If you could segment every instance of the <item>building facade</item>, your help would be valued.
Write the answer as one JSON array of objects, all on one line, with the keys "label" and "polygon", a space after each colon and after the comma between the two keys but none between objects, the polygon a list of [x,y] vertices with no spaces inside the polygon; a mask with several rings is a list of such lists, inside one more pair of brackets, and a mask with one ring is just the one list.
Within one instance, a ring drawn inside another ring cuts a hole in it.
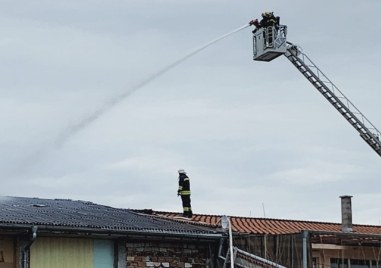
[{"label": "building facade", "polygon": [[211,228],[194,224],[159,218],[125,209],[118,209],[83,201],[12,197],[5,197],[0,200],[0,268],[110,268],[177,267],[181,268],[216,267],[216,256],[222,234]]},{"label": "building facade", "polygon": [[[244,217],[230,217],[233,234],[233,245],[239,249],[270,262],[286,267],[295,268],[381,268],[381,226],[352,224],[351,196],[341,196],[342,205],[342,223],[337,223],[275,219]],[[192,221],[202,223],[219,229],[221,215],[205,215],[195,214]],[[156,211],[151,213],[160,217],[172,218],[176,217],[178,213]],[[244,267],[256,267],[252,264]],[[236,266],[241,266],[236,261]]]}]

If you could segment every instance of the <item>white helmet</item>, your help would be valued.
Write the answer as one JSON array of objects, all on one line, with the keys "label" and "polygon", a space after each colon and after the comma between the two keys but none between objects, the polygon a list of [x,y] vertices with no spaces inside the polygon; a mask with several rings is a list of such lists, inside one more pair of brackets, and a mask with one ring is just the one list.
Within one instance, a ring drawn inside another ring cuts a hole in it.
[{"label": "white helmet", "polygon": [[179,169],[178,172],[180,174],[186,174],[186,173],[184,169]]}]

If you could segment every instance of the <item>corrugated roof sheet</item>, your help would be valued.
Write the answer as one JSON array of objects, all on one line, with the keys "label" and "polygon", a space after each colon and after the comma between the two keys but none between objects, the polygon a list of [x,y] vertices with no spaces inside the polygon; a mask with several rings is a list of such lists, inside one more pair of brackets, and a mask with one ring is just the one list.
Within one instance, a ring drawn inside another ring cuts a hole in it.
[{"label": "corrugated roof sheet", "polygon": [[48,199],[17,197],[0,197],[0,227],[14,227],[26,225],[34,225],[57,229],[67,227],[77,229],[90,229],[96,231],[119,232],[136,232],[151,233],[192,235],[202,236],[217,235],[216,231],[210,228],[198,226],[183,222],[178,222],[171,220],[150,216],[146,214],[141,214],[128,209],[121,209],[100,205],[86,201],[76,201],[64,199]]},{"label": "corrugated roof sheet", "polygon": [[[302,231],[329,232],[341,232],[341,223],[318,222],[314,221],[289,220],[283,219],[258,218],[244,217],[237,217],[231,216],[230,219],[232,225],[232,229],[234,232],[254,234],[288,234],[299,233]],[[220,221],[221,215],[210,215],[194,214],[192,221],[205,224],[216,227]],[[378,235],[381,235],[381,226],[365,225],[354,224],[353,229],[354,233]],[[152,214],[162,217],[171,218],[179,217],[179,213],[169,212],[153,211]]]}]

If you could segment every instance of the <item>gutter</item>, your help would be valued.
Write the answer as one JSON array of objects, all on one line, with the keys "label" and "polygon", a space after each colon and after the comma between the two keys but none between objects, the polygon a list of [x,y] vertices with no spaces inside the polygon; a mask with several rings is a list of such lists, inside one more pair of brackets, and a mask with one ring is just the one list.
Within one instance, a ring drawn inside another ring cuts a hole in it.
[{"label": "gutter", "polygon": [[30,241],[22,248],[22,268],[27,268],[28,266],[28,258],[30,250],[31,245],[33,244],[37,237],[37,231],[38,227],[36,226],[32,226],[32,237]]},{"label": "gutter", "polygon": [[[125,236],[128,235],[141,235],[145,236],[150,235],[155,236],[159,236],[176,237],[180,236],[184,238],[212,239],[216,240],[222,237],[222,234],[217,232],[215,233],[205,233],[207,234],[198,233],[175,231],[168,231],[149,229],[129,229],[112,229],[92,228],[84,227],[58,226],[42,225],[38,226],[39,233],[44,232],[42,231],[48,232],[71,233],[77,233],[91,234],[110,235],[108,236],[115,235]],[[24,229],[30,227],[30,225],[11,224],[3,225],[0,225],[0,229],[8,229],[17,230]]]}]

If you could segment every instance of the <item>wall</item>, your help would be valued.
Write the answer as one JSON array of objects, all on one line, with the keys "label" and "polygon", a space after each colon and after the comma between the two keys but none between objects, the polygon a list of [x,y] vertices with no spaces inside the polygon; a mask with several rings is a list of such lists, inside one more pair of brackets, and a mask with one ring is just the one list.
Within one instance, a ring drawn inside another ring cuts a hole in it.
[{"label": "wall", "polygon": [[38,237],[31,247],[30,260],[30,268],[66,268],[68,267],[73,268],[114,268],[114,241],[108,240],[73,238],[47,237]]},{"label": "wall", "polygon": [[[239,248],[246,251],[269,260],[290,268],[303,268],[303,253],[302,234],[295,234],[293,235],[249,235],[235,238],[233,244]],[[331,267],[331,259],[349,260],[347,259],[356,260],[356,264],[352,263],[351,267],[354,268],[364,267],[357,263],[365,261],[369,264],[371,260],[379,263],[379,267],[381,267],[381,241],[379,241],[378,246],[347,246],[331,244],[324,244],[314,243],[308,246],[308,267],[317,268],[327,268]],[[372,268],[377,267],[374,264]]]},{"label": "wall", "polygon": [[321,245],[313,245],[313,249],[312,254],[313,258],[315,258],[316,262],[316,268],[322,268],[331,267],[331,258],[345,260],[350,259],[354,260],[369,261],[373,260],[376,261],[378,260],[381,264],[381,245],[377,247],[368,247],[362,246],[354,247],[335,245],[319,244]]},{"label": "wall", "polygon": [[93,244],[91,239],[63,238],[38,237],[31,247],[30,252],[30,268],[64,268],[68,267],[85,268],[93,268],[92,264],[93,256]]},{"label": "wall", "polygon": [[211,260],[211,253],[208,244],[194,243],[187,243],[183,241],[175,242],[148,242],[130,241],[126,243],[127,253],[127,268],[147,268],[154,267],[177,268],[190,268],[209,267],[213,267],[213,264]]},{"label": "wall", "polygon": [[66,268],[68,267],[73,268],[114,268],[114,240],[108,240],[93,239],[73,238],[51,237],[38,237],[36,241],[32,245],[30,255],[30,268]]},{"label": "wall", "polygon": [[[202,268],[200,267],[212,268],[216,268],[216,257],[218,249],[218,241],[213,242],[194,240],[190,241],[186,239],[169,240],[166,238],[161,241],[155,240],[149,240],[146,237],[141,240],[124,240],[127,238],[121,238],[117,240],[104,240],[88,238],[51,237],[39,235],[31,246],[28,263],[30,268],[142,268],[157,268],[161,267],[170,268]],[[20,245],[17,238],[12,239],[0,236],[0,268],[21,268],[21,259],[20,250],[25,243],[22,240]]]},{"label": "wall", "polygon": [[233,239],[233,244],[240,249],[268,260],[277,263],[286,267],[295,268],[299,268],[303,267],[302,258],[302,238],[301,234],[289,234],[285,235],[245,235],[238,237],[238,236]]},{"label": "wall", "polygon": [[113,268],[114,260],[114,241],[110,240],[94,240],[93,243],[93,268]]},{"label": "wall", "polygon": [[0,238],[0,268],[14,268],[15,266],[15,254],[14,247],[15,249],[14,243],[15,242],[11,239],[4,238]]}]

